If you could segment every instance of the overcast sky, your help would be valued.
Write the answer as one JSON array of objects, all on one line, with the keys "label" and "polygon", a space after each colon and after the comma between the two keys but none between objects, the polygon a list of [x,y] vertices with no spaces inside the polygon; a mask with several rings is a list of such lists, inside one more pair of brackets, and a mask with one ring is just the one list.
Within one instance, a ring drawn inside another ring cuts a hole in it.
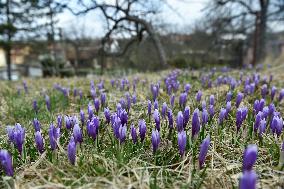
[{"label": "overcast sky", "polygon": [[[194,24],[194,22],[202,16],[202,9],[204,9],[208,1],[209,0],[167,0],[169,7],[167,6],[164,8],[160,19],[164,21],[165,23],[174,25],[178,28],[181,28],[185,26],[189,26]],[[67,29],[72,24],[79,27],[83,25],[86,29],[88,35],[95,37],[99,37],[103,36],[104,32],[104,28],[103,19],[101,18],[99,13],[92,13],[85,16],[76,17],[72,15],[69,11],[65,11],[64,13],[59,15],[58,18],[59,21],[58,26],[64,28],[62,29]],[[176,11],[171,10],[170,7]]]}]

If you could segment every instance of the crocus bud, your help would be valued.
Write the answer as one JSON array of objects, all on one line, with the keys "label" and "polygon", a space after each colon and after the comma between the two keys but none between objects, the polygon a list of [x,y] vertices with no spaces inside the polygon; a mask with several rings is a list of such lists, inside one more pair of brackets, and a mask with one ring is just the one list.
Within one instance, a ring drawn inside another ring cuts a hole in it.
[{"label": "crocus bud", "polygon": [[172,130],[173,126],[173,114],[171,109],[169,109],[167,113],[168,121],[169,125],[169,129],[170,127]]},{"label": "crocus bud", "polygon": [[231,101],[232,97],[232,95],[231,91],[229,91],[226,96],[226,102]]},{"label": "crocus bud", "polygon": [[207,110],[205,108],[202,112],[202,124],[203,126],[207,124],[208,120],[208,116],[209,118]]},{"label": "crocus bud", "polygon": [[250,170],[252,171],[244,171],[244,172],[241,177],[239,183],[239,189],[256,189],[256,186],[257,176],[254,170]]},{"label": "crocus bud", "polygon": [[210,95],[209,100],[209,104],[214,106],[215,102],[215,100],[214,95]]},{"label": "crocus bud", "polygon": [[44,140],[42,136],[40,131],[36,131],[35,136],[35,141],[37,149],[41,154],[44,152]]},{"label": "crocus bud", "polygon": [[258,149],[256,145],[255,144],[251,144],[249,145],[248,145],[244,152],[243,159],[243,171],[251,171],[253,166],[255,163],[257,159],[258,151]]},{"label": "crocus bud", "polygon": [[110,123],[110,120],[111,116],[109,108],[105,108],[104,110],[104,114],[106,121],[106,123]]},{"label": "crocus bud", "polygon": [[99,124],[100,124],[99,120],[95,115],[90,122],[89,120],[87,123],[87,132],[90,137],[91,137],[95,140],[97,136],[99,128]]},{"label": "crocus bud", "polygon": [[53,124],[51,124],[49,128],[49,136],[51,149],[54,150],[57,148],[57,142],[59,138],[60,134],[60,128],[55,128]]},{"label": "crocus bud", "polygon": [[138,124],[139,128],[139,133],[142,143],[144,141],[146,134],[147,129],[145,120],[141,119],[143,120],[139,120]]},{"label": "crocus bud", "polygon": [[81,129],[79,125],[77,124],[75,124],[73,129],[73,133],[74,139],[76,143],[82,143],[83,141],[83,137]]},{"label": "crocus bud", "polygon": [[1,149],[0,152],[0,160],[1,166],[2,166],[4,170],[6,175],[12,177],[14,173],[12,162],[12,158],[8,151],[3,149]]},{"label": "crocus bud", "polygon": [[160,130],[160,118],[159,111],[156,109],[155,108],[153,115],[154,120],[156,125],[156,128],[159,132]]},{"label": "crocus bud", "polygon": [[202,95],[202,91],[199,90],[196,95],[196,101],[199,102],[201,101]]},{"label": "crocus bud", "polygon": [[180,111],[179,110],[176,120],[177,128],[178,132],[181,132],[184,128],[184,122],[183,113]]},{"label": "crocus bud", "polygon": [[165,118],[167,110],[167,105],[165,101],[162,106],[162,110],[161,115],[162,113],[162,118]]},{"label": "crocus bud", "polygon": [[180,155],[183,156],[185,152],[186,144],[187,139],[186,134],[184,130],[180,131],[182,132],[178,132],[178,144]]},{"label": "crocus bud", "polygon": [[94,114],[93,113],[93,108],[91,104],[88,104],[88,116],[89,120],[91,120]]},{"label": "crocus bud", "polygon": [[67,116],[65,116],[65,123],[66,129],[70,130],[72,128],[71,117]]},{"label": "crocus bud", "polygon": [[94,102],[94,106],[97,113],[98,113],[100,106],[100,102],[98,98],[95,98]]},{"label": "crocus bud", "polygon": [[208,135],[202,142],[202,144],[200,146],[199,161],[199,165],[200,169],[203,167],[206,157],[210,144],[210,138]]},{"label": "crocus bud", "polygon": [[260,123],[262,119],[262,112],[257,112],[259,113],[255,116],[254,131],[254,132],[258,132],[257,131],[260,125]]},{"label": "crocus bud", "polygon": [[152,105],[150,100],[148,100],[148,114],[150,117],[151,113],[151,109]]},{"label": "crocus bud", "polygon": [[183,126],[185,130],[187,124],[188,124],[190,117],[190,110],[189,106],[186,106],[183,113],[183,114],[184,121]]},{"label": "crocus bud", "polygon": [[262,136],[266,129],[266,120],[264,119],[263,118],[260,122],[260,124],[258,130],[259,137],[263,137]]},{"label": "crocus bud", "polygon": [[101,93],[100,99],[101,97],[101,102],[102,106],[105,106],[106,104],[106,94],[105,93]]},{"label": "crocus bud", "polygon": [[238,108],[236,114],[236,120],[237,132],[238,132],[243,122],[246,118],[248,111],[248,110],[245,106],[244,108],[242,107],[240,108]]},{"label": "crocus bud", "polygon": [[281,89],[281,90],[279,94],[279,99],[278,97],[279,102],[281,102],[284,96],[284,89]]},{"label": "crocus bud", "polygon": [[272,86],[271,91],[271,100],[273,101],[274,98],[277,91],[277,88],[274,86]]},{"label": "crocus bud", "polygon": [[34,117],[33,124],[35,131],[40,131],[41,126],[40,123],[36,117],[35,119]]},{"label": "crocus bud", "polygon": [[125,141],[126,137],[126,129],[127,131],[126,125],[120,125],[119,132],[119,139],[120,143],[123,143]]},{"label": "crocus bud", "polygon": [[188,93],[190,91],[191,87],[192,86],[188,83],[189,84],[185,84],[184,89],[185,92]]},{"label": "crocus bud", "polygon": [[137,98],[135,94],[133,94],[132,97],[132,103],[135,104],[136,104],[137,100]]},{"label": "crocus bud", "polygon": [[137,143],[137,134],[136,129],[132,123],[131,128],[131,136],[134,144]]},{"label": "crocus bud", "polygon": [[195,109],[193,113],[192,122],[192,137],[195,137],[197,134],[198,136],[198,134],[200,130],[200,125],[199,114],[199,110],[197,109]]},{"label": "crocus bud", "polygon": [[57,126],[58,128],[62,128],[63,122],[63,117],[60,115],[58,115],[57,118]]},{"label": "crocus bud", "polygon": [[22,154],[23,146],[25,138],[25,130],[18,122],[15,126],[14,131],[14,143],[16,146],[18,150],[19,154]]},{"label": "crocus bud", "polygon": [[158,101],[157,98],[154,102],[154,109],[158,109]]},{"label": "crocus bud", "polygon": [[69,142],[67,151],[68,155],[69,162],[73,165],[75,165],[76,157],[76,143],[73,136],[72,136]]},{"label": "crocus bud", "polygon": [[244,95],[242,95],[244,94],[239,92],[237,95],[236,100],[236,107],[238,108],[242,100]]},{"label": "crocus bud", "polygon": [[179,105],[182,107],[184,107],[186,103],[187,99],[187,94],[185,93],[181,93],[180,96],[179,101]]},{"label": "crocus bud", "polygon": [[152,133],[151,141],[152,141],[153,152],[154,154],[157,150],[160,142],[160,134],[158,130],[153,130]]},{"label": "crocus bud", "polygon": [[267,86],[265,83],[261,88],[261,94],[262,98],[265,98],[268,91]]},{"label": "crocus bud", "polygon": [[215,110],[213,105],[209,105],[209,112],[210,118],[214,118],[213,117],[215,113]]},{"label": "crocus bud", "polygon": [[84,125],[85,119],[85,115],[83,110],[81,108],[80,113],[80,118],[82,125]]},{"label": "crocus bud", "polygon": [[222,124],[223,124],[224,119],[226,115],[226,109],[222,108],[221,109],[221,110],[219,114],[219,118],[218,121],[219,125]]}]

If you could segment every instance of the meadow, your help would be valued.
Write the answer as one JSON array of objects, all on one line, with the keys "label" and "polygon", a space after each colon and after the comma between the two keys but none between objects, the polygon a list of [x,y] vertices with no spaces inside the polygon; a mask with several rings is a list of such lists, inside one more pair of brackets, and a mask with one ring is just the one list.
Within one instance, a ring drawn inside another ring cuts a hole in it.
[{"label": "meadow", "polygon": [[154,73],[134,74],[121,77],[109,76],[95,76],[91,78],[73,78],[25,79],[15,82],[0,82],[0,138],[1,188],[242,188],[284,188],[284,138],[283,129],[284,97],[284,74],[276,67],[272,68],[264,66],[256,69],[230,69],[225,67],[206,70],[170,70]]}]

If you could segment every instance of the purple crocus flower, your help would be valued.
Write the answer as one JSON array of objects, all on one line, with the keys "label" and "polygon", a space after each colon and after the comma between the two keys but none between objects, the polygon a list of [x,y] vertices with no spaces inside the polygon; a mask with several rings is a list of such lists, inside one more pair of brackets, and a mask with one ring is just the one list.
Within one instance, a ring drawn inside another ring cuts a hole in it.
[{"label": "purple crocus flower", "polygon": [[273,134],[276,133],[278,137],[280,136],[283,128],[283,120],[282,118],[278,116],[274,116],[272,120],[270,125],[271,129],[271,130]]},{"label": "purple crocus flower", "polygon": [[265,106],[262,111],[263,115],[263,118],[267,118],[269,115],[269,108],[266,106]]},{"label": "purple crocus flower", "polygon": [[81,108],[80,113],[80,119],[83,126],[85,122],[85,115],[83,110]]},{"label": "purple crocus flower", "polygon": [[62,128],[63,122],[63,117],[60,115],[58,115],[57,118],[57,126],[58,128]]},{"label": "purple crocus flower", "polygon": [[255,100],[253,107],[254,111],[253,109],[255,115],[256,114],[259,112],[259,100]]},{"label": "purple crocus flower", "polygon": [[241,103],[244,96],[243,93],[239,92],[237,95],[236,100],[236,107],[238,108],[240,104]]},{"label": "purple crocus flower", "polygon": [[200,125],[199,114],[199,110],[197,109],[195,109],[193,113],[192,122],[192,137],[195,137],[197,134],[198,136],[198,134],[200,130]]},{"label": "purple crocus flower", "polygon": [[280,103],[284,97],[284,89],[281,89],[280,93],[279,94],[279,98],[278,99]]},{"label": "purple crocus flower", "polygon": [[226,109],[222,108],[221,109],[221,110],[219,114],[219,118],[218,121],[219,125],[223,124],[224,119],[226,115],[226,111],[227,113]]},{"label": "purple crocus flower", "polygon": [[265,102],[266,104],[265,99],[262,98],[261,100],[260,98],[259,105],[258,109],[259,107],[258,111],[262,111],[265,106]]},{"label": "purple crocus flower", "polygon": [[95,140],[97,136],[99,128],[99,123],[100,125],[99,119],[95,116],[93,116],[92,120],[87,122],[87,131],[88,135],[94,139]]},{"label": "purple crocus flower", "polygon": [[175,97],[174,93],[170,98],[170,101],[171,107],[174,107]]},{"label": "purple crocus flower", "polygon": [[9,142],[14,142],[14,127],[11,126],[7,126],[6,130],[7,132]]},{"label": "purple crocus flower", "polygon": [[178,132],[178,144],[180,155],[183,156],[185,152],[186,145],[187,139],[186,134],[184,130],[180,131],[182,132]]},{"label": "purple crocus flower", "polygon": [[47,95],[45,95],[45,99],[46,105],[48,111],[51,111],[51,106],[50,97]]},{"label": "purple crocus flower", "polygon": [[104,110],[104,114],[106,121],[106,123],[110,123],[110,120],[111,116],[109,108],[105,108]]},{"label": "purple crocus flower", "polygon": [[27,92],[28,94],[28,89],[26,81],[23,81],[23,86],[26,94]]},{"label": "purple crocus flower", "polygon": [[146,135],[147,129],[145,120],[141,119],[143,120],[139,120],[138,124],[139,128],[139,133],[142,143],[144,140]]},{"label": "purple crocus flower", "polygon": [[172,130],[173,126],[173,114],[171,109],[168,109],[167,116],[168,118],[169,128],[171,128]]},{"label": "purple crocus flower", "polygon": [[160,134],[158,130],[153,130],[152,133],[151,141],[152,141],[153,152],[154,154],[157,150],[160,142]]},{"label": "purple crocus flower", "polygon": [[69,142],[67,151],[68,155],[69,162],[73,165],[75,165],[76,157],[76,144],[75,140],[73,136],[71,136],[71,138]]},{"label": "purple crocus flower", "polygon": [[179,105],[182,107],[184,107],[186,103],[187,99],[187,93],[181,93],[180,96],[179,101]]},{"label": "purple crocus flower", "polygon": [[203,126],[207,124],[209,115],[208,114],[207,110],[205,109],[203,109],[202,114],[202,124]]},{"label": "purple crocus flower", "polygon": [[83,137],[81,129],[79,125],[77,124],[75,124],[73,128],[73,135],[76,143],[82,143],[83,141]]},{"label": "purple crocus flower", "polygon": [[80,90],[79,92],[80,100],[82,100],[83,96],[83,92]]},{"label": "purple crocus flower", "polygon": [[105,93],[101,93],[100,99],[101,97],[101,102],[102,106],[105,106],[106,104],[106,94]]},{"label": "purple crocus flower", "polygon": [[227,117],[231,110],[231,101],[228,101],[226,104],[226,112],[225,116],[227,119]]},{"label": "purple crocus flower", "polygon": [[210,95],[209,100],[209,104],[214,106],[215,102],[215,100],[214,95]]},{"label": "purple crocus flower", "polygon": [[36,131],[40,131],[41,127],[41,125],[37,118],[34,118],[33,120],[33,124],[35,131],[36,133]]},{"label": "purple crocus flower", "polygon": [[229,91],[226,96],[226,102],[233,100],[232,99],[232,93],[233,92]]},{"label": "purple crocus flower", "polygon": [[243,159],[243,171],[251,171],[253,166],[255,163],[257,159],[258,151],[257,145],[253,144],[249,144],[251,145],[248,145],[244,152]]},{"label": "purple crocus flower", "polygon": [[254,131],[254,132],[258,132],[257,131],[260,125],[261,119],[262,121],[262,115],[263,117],[262,113],[263,114],[262,112],[257,112],[259,113],[255,116]]},{"label": "purple crocus flower", "polygon": [[274,86],[272,86],[271,91],[271,100],[273,101],[274,98],[277,91],[277,88]]},{"label": "purple crocus flower", "polygon": [[201,104],[202,108],[202,110],[206,109],[206,101],[204,99]]},{"label": "purple crocus flower", "polygon": [[191,88],[191,86],[188,82],[186,85],[185,83],[184,90],[187,94],[190,90]]},{"label": "purple crocus flower", "polygon": [[150,100],[148,100],[148,114],[150,117],[151,113],[152,105]]},{"label": "purple crocus flower", "polygon": [[266,120],[264,119],[263,118],[260,122],[259,128],[258,129],[258,133],[261,138],[266,129]]},{"label": "purple crocus flower", "polygon": [[120,125],[119,130],[119,139],[120,143],[123,143],[125,141],[126,137],[126,132],[127,128],[126,125]]},{"label": "purple crocus flower", "polygon": [[154,110],[157,109],[158,109],[158,102],[157,98],[154,102]]},{"label": "purple crocus flower", "polygon": [[202,91],[199,90],[196,95],[196,101],[199,102],[201,101],[202,95]]},{"label": "purple crocus flower", "polygon": [[202,142],[200,146],[199,161],[199,165],[200,169],[203,167],[206,157],[210,144],[210,138],[208,135]]},{"label": "purple crocus flower", "polygon": [[11,177],[15,174],[14,173],[12,162],[12,158],[8,151],[7,150],[1,149],[0,152],[0,158],[1,166],[2,166],[4,170],[6,175]]},{"label": "purple crocus flower", "polygon": [[189,106],[186,106],[183,113],[183,114],[184,121],[183,126],[185,130],[187,124],[188,124],[190,117],[190,110]]},{"label": "purple crocus flower", "polygon": [[14,139],[14,143],[16,146],[18,150],[19,154],[22,154],[23,146],[25,138],[25,129],[18,123],[17,123],[14,128],[14,135],[13,133]]},{"label": "purple crocus flower", "polygon": [[44,152],[44,140],[42,136],[40,131],[36,131],[35,136],[35,141],[37,149],[41,154]]},{"label": "purple crocus flower", "polygon": [[70,130],[72,128],[71,117],[67,116],[63,117],[65,118],[65,123],[66,129]]},{"label": "purple crocus flower", "polygon": [[156,109],[155,108],[153,115],[154,120],[156,125],[156,128],[159,132],[160,130],[160,115],[158,110]]},{"label": "purple crocus flower", "polygon": [[122,109],[118,115],[120,118],[122,126],[123,125],[127,124],[125,125],[127,125],[128,119],[128,115],[125,109]]},{"label": "purple crocus flower", "polygon": [[132,103],[135,104],[136,104],[137,100],[136,94],[133,94],[132,97]]},{"label": "purple crocus flower", "polygon": [[36,100],[33,100],[33,109],[37,114],[38,110],[38,105]]},{"label": "purple crocus flower", "polygon": [[215,113],[215,110],[213,105],[209,105],[209,114],[210,118],[214,118],[213,117]]},{"label": "purple crocus flower", "polygon": [[59,138],[60,134],[60,128],[57,128],[53,126],[55,125],[51,124],[49,128],[49,136],[51,149],[54,150],[57,148],[57,142]]},{"label": "purple crocus flower", "polygon": [[97,113],[98,113],[100,106],[100,102],[98,98],[95,98],[94,102],[94,106]]},{"label": "purple crocus flower", "polygon": [[267,86],[265,83],[261,88],[261,94],[262,98],[265,98],[268,91]]},{"label": "purple crocus flower", "polygon": [[274,104],[272,103],[268,106],[269,110],[269,115],[272,116],[276,110],[274,109],[276,109]]},{"label": "purple crocus flower", "polygon": [[249,110],[245,107],[240,107],[242,108],[238,108],[236,114],[236,120],[237,132],[238,132],[243,122],[246,118],[248,111]]},{"label": "purple crocus flower", "polygon": [[176,120],[177,128],[178,132],[182,132],[180,131],[184,130],[184,120],[183,113],[180,111],[179,110]]},{"label": "purple crocus flower", "polygon": [[161,112],[162,118],[165,118],[167,110],[167,105],[165,101],[162,106],[162,111]]},{"label": "purple crocus flower", "polygon": [[256,189],[257,175],[254,170],[250,170],[252,171],[244,171],[239,181],[239,189]]},{"label": "purple crocus flower", "polygon": [[93,108],[91,104],[89,102],[88,107],[88,116],[89,120],[91,120],[94,114],[93,113]]},{"label": "purple crocus flower", "polygon": [[131,136],[134,144],[137,143],[137,134],[136,129],[132,123],[131,128]]}]

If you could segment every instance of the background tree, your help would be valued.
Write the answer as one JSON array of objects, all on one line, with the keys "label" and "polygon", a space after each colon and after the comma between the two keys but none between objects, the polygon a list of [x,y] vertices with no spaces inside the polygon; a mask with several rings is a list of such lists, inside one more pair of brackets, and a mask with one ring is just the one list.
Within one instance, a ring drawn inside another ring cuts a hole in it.
[{"label": "background tree", "polygon": [[209,12],[208,15],[212,16],[218,12],[226,12],[227,14],[219,20],[224,22],[234,27],[238,27],[242,29],[241,33],[253,33],[253,59],[252,64],[256,64],[256,63],[261,61],[265,56],[266,36],[268,24],[268,21],[283,21],[284,15],[284,0],[215,0],[210,2],[208,8]]},{"label": "background tree", "polygon": [[[108,56],[117,57],[123,55],[127,50],[130,47],[136,42],[141,41],[145,35],[151,38],[157,52],[161,66],[165,66],[167,63],[166,54],[163,47],[158,35],[156,31],[151,22],[150,17],[156,14],[159,10],[159,5],[164,2],[161,0],[155,2],[148,0],[117,0],[113,3],[109,3],[104,1],[99,1],[94,0],[90,1],[79,0],[80,9],[75,8],[70,5],[67,7],[76,15],[80,15],[88,13],[88,12],[97,10],[101,12],[106,22],[107,31],[102,39],[101,44],[102,47],[100,51],[101,56]],[[109,52],[109,45],[113,38],[126,38],[130,39],[126,45],[116,52]],[[101,58],[101,67],[103,72],[105,58]]]}]

